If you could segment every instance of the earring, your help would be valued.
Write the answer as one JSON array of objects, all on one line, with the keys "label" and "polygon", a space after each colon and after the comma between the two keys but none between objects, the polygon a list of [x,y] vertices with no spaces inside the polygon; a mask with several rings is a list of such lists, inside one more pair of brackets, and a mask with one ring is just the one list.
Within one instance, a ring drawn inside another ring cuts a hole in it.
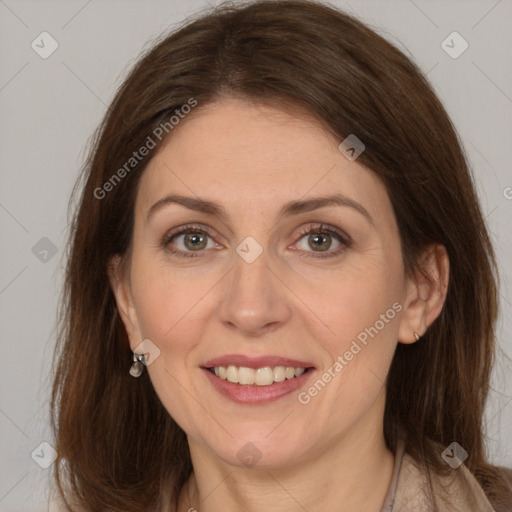
[{"label": "earring", "polygon": [[420,338],[420,337],[417,332],[414,332],[414,336],[417,342]]},{"label": "earring", "polygon": [[138,377],[142,374],[145,364],[144,354],[138,354],[134,352],[132,358],[133,362],[129,371],[130,375],[134,377]]}]

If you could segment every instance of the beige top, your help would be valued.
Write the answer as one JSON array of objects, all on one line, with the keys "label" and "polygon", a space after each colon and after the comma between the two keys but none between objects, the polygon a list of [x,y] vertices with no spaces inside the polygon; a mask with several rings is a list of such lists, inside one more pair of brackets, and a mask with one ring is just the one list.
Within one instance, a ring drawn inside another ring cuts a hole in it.
[{"label": "beige top", "polygon": [[[433,503],[428,494],[428,486],[426,473],[409,454],[405,453],[404,442],[400,441],[396,451],[394,469],[390,486],[381,512],[431,512]],[[440,512],[495,512],[478,482],[469,470],[463,464],[452,470],[449,476],[443,477],[432,475],[432,484],[434,488],[434,499]]]}]

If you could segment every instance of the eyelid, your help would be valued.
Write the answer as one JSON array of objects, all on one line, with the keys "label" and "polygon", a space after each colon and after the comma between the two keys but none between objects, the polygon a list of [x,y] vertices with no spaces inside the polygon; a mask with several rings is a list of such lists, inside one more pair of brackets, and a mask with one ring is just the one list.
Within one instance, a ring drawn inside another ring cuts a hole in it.
[{"label": "eyelid", "polygon": [[318,232],[321,233],[325,233],[335,235],[342,239],[342,241],[348,244],[352,243],[351,237],[345,232],[333,226],[324,223],[318,222],[310,222],[307,226],[301,229],[298,234],[300,240],[304,235]]},{"label": "eyelid", "polygon": [[172,238],[180,235],[195,231],[205,232],[210,238],[216,237],[217,238],[223,238],[216,233],[213,229],[208,226],[198,223],[190,223],[173,229],[165,234],[161,243],[165,246],[170,242]]}]

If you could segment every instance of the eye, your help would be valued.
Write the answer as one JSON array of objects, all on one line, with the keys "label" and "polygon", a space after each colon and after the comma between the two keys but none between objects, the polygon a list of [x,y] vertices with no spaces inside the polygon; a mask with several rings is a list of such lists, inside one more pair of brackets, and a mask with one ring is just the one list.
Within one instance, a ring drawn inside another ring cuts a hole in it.
[{"label": "eye", "polygon": [[[311,224],[299,232],[300,238],[298,244],[300,252],[310,253],[306,256],[320,258],[333,257],[340,254],[351,245],[350,237],[338,229],[321,224],[317,225]],[[213,236],[208,228],[195,225],[187,225],[179,229],[179,231],[170,233],[165,236],[162,242],[162,246],[172,254],[182,257],[197,257],[206,249],[212,249],[220,247],[213,241]],[[335,244],[335,250],[332,250],[333,240]]]},{"label": "eye", "polygon": [[[215,247],[216,245],[211,238],[211,236],[208,230],[204,228],[200,228],[196,226],[184,226],[180,231],[168,234],[163,241],[163,246],[169,250],[173,254],[186,257],[195,257],[199,254],[192,254],[195,252],[200,252],[205,249],[210,249]],[[170,248],[171,245],[177,246],[178,250]]]},{"label": "eye", "polygon": [[[310,225],[300,232],[301,238],[298,243],[300,251],[318,253],[314,255],[309,254],[308,256],[317,257],[333,257],[338,255],[350,246],[350,238],[340,230],[326,226],[322,224],[318,226]],[[335,245],[335,251],[329,251],[332,247],[334,239]]]}]

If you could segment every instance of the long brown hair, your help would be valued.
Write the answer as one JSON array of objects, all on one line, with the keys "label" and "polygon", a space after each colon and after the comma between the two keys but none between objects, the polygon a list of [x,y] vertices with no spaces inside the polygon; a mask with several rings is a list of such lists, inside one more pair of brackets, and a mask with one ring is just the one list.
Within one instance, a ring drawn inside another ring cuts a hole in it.
[{"label": "long brown hair", "polygon": [[419,256],[426,243],[444,244],[450,260],[450,281],[444,309],[419,342],[398,346],[388,375],[384,433],[389,450],[395,451],[400,430],[407,433],[407,451],[415,460],[440,473],[447,470],[438,450],[456,440],[468,453],[467,468],[474,474],[497,511],[502,511],[512,498],[502,470],[486,462],[482,421],[495,349],[495,323],[497,315],[497,274],[494,256],[466,160],[452,123],[421,71],[405,55],[358,20],[327,5],[301,0],[270,1],[221,6],[188,20],[185,26],[156,42],[137,63],[117,93],[95,137],[82,180],[76,185],[81,194],[71,230],[51,410],[58,459],[54,473],[59,493],[84,510],[134,511],[158,510],[166,491],[173,506],[192,469],[186,436],[160,403],[146,372],[137,380],[128,375],[132,352],[109,285],[108,263],[114,255],[126,255],[131,243],[138,180],[155,151],[126,167],[134,152],[155,138],[155,130],[193,98],[199,108],[224,96],[234,96],[297,112],[308,112],[341,141],[353,133],[367,146],[357,161],[376,173],[386,186],[399,227],[404,263],[408,272],[420,269]]}]

